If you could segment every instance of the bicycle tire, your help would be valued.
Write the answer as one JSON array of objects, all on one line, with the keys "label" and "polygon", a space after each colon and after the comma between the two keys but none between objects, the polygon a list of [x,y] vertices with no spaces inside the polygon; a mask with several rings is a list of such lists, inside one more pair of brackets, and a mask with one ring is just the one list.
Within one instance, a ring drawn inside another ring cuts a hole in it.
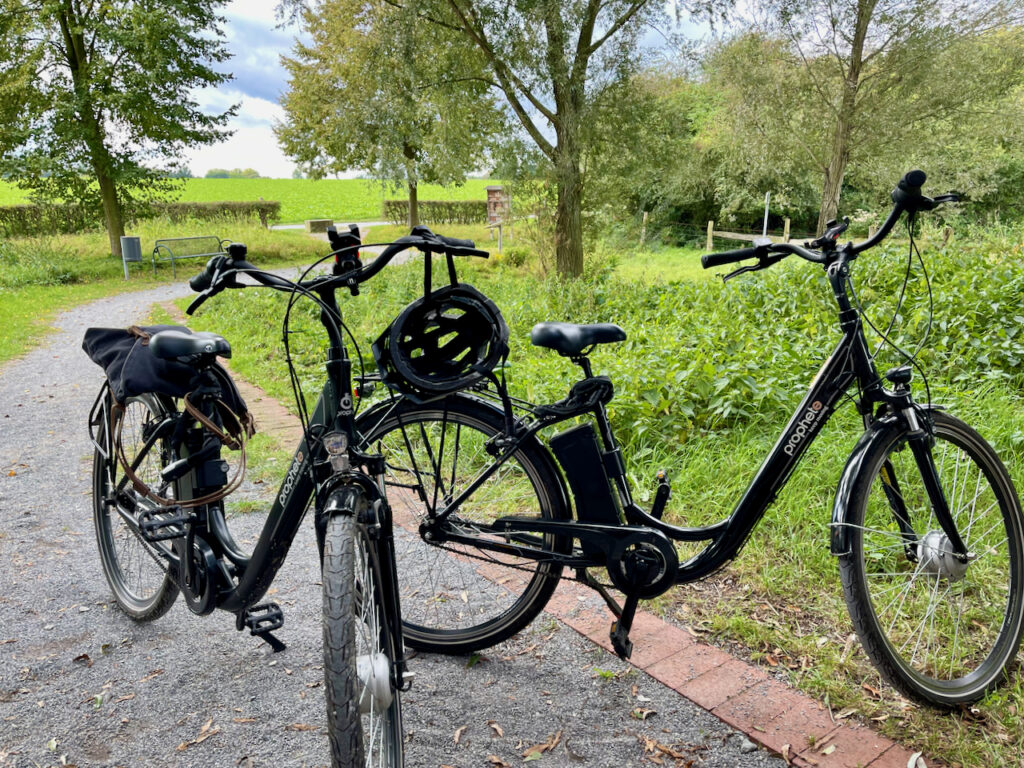
[{"label": "bicycle tire", "polygon": [[[138,510],[152,509],[155,505],[140,495],[124,477],[124,471],[114,454],[106,457],[98,449],[93,452],[93,499],[94,525],[102,569],[119,608],[138,623],[152,621],[166,614],[177,598],[179,589],[170,576],[159,565],[121,514],[136,516]],[[143,481],[156,485],[160,471],[169,461],[168,446],[163,438],[146,449],[146,432],[174,412],[173,403],[152,393],[126,399],[124,411],[114,411],[113,425],[103,424],[99,426],[97,438],[101,445],[106,442],[106,430],[112,426],[115,436],[120,428],[125,458],[132,463],[139,462],[135,472]],[[122,491],[115,490],[123,483]],[[108,413],[111,402],[108,395]]]},{"label": "bicycle tire", "polygon": [[[1008,667],[1014,660],[1024,626],[1024,531],[1020,505],[1011,478],[991,447],[967,424],[938,410],[933,414],[935,441],[932,451],[950,510],[972,557],[963,573],[945,548],[948,544],[932,512],[918,467],[907,444],[907,433],[896,431],[874,449],[854,483],[848,520],[850,551],[839,558],[840,574],[850,615],[867,655],[885,679],[907,697],[932,705],[951,707],[978,700],[1006,677]],[[895,499],[902,499],[915,535],[907,555],[907,537],[901,534],[884,487],[886,476]]]},{"label": "bicycle tire", "polygon": [[328,519],[324,539],[323,578],[323,631],[325,687],[332,768],[363,768],[367,766],[403,767],[404,762],[400,691],[391,683],[395,651],[387,635],[379,570],[366,529],[349,514],[336,514]]},{"label": "bicycle tire", "polygon": [[[418,527],[445,496],[451,498],[494,459],[485,446],[490,438],[505,431],[503,412],[473,397],[457,396],[418,405],[408,400],[362,415],[356,424],[368,452],[383,454],[387,467],[384,485],[395,520],[396,559],[400,582],[405,643],[409,648],[448,654],[465,654],[491,646],[519,632],[533,620],[551,598],[563,566],[477,549],[468,545],[427,542]],[[479,533],[472,528],[508,514],[536,516],[541,519],[562,520],[570,518],[555,462],[538,440],[524,442],[503,467],[474,492],[449,520],[464,532]],[[541,543],[545,550],[563,554],[571,552],[572,538],[545,534]],[[410,485],[418,485],[425,491],[419,499],[409,490]],[[489,533],[496,540],[508,540]]]}]

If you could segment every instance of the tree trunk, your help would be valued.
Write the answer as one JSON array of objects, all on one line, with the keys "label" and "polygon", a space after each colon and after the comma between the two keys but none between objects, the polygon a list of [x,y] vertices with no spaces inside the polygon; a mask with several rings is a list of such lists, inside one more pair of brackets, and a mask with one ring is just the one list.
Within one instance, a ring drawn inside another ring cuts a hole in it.
[{"label": "tree trunk", "polygon": [[78,10],[73,3],[64,2],[57,16],[66,46],[65,54],[70,71],[76,96],[80,102],[78,121],[85,130],[83,139],[89,153],[101,196],[105,224],[110,242],[112,255],[118,259],[122,257],[120,238],[124,233],[123,215],[120,201],[112,174],[113,163],[105,143],[106,137],[101,115],[94,109],[90,91],[92,86],[89,80],[89,52],[82,29],[84,25],[78,16]]},{"label": "tree trunk", "polygon": [[849,158],[852,131],[858,105],[857,100],[864,60],[864,47],[870,23],[878,0],[857,0],[857,18],[843,84],[843,92],[838,109],[829,164],[825,170],[821,205],[817,228],[818,235],[824,232],[827,222],[837,217],[844,176]]},{"label": "tree trunk", "polygon": [[848,124],[841,115],[836,127],[832,152],[829,164],[825,171],[821,205],[817,227],[817,235],[822,234],[827,227],[827,222],[837,217],[842,186],[849,155],[848,145],[849,141],[849,135]]},{"label": "tree trunk", "polygon": [[556,182],[558,187],[555,224],[556,269],[559,276],[565,278],[576,278],[583,274],[583,244],[581,211],[582,203],[582,178],[578,162],[570,158],[560,159],[556,171]]},{"label": "tree trunk", "polygon": [[414,227],[419,225],[417,180],[410,180],[408,183],[409,215],[409,224],[410,228]]},{"label": "tree trunk", "polygon": [[114,257],[120,259],[122,255],[120,238],[125,234],[122,208],[115,185],[107,173],[96,162],[94,166],[99,186],[104,213],[104,219],[110,243],[111,253]]}]

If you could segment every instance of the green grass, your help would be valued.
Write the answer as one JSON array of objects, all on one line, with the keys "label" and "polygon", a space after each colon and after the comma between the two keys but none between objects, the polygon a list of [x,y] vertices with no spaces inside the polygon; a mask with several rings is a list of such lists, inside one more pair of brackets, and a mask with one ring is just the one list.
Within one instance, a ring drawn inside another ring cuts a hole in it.
[{"label": "green grass", "polygon": [[[329,218],[349,222],[381,220],[383,199],[403,199],[407,196],[406,189],[385,188],[378,182],[365,179],[326,179],[317,181],[304,179],[185,179],[179,199],[184,202],[255,201],[261,199],[281,202],[280,223],[294,223],[316,218]],[[419,187],[419,200],[443,200],[486,199],[485,187],[496,182],[484,179],[469,179],[462,186],[452,187],[424,184]],[[10,182],[0,180],[0,206],[28,203],[27,194]]]},{"label": "green grass", "polygon": [[618,256],[615,270],[616,276],[626,280],[645,282],[669,282],[677,280],[703,279],[713,272],[719,272],[723,270],[705,271],[700,264],[700,256],[702,251],[690,248],[663,248],[653,251],[625,252]]},{"label": "green grass", "polygon": [[[142,236],[144,261],[130,266],[131,280],[124,281],[122,263],[108,255],[109,242],[104,232],[41,238],[11,239],[0,242],[0,324],[5,329],[0,338],[0,362],[19,356],[30,349],[51,330],[49,324],[58,313],[75,305],[109,295],[148,288],[173,281],[170,265],[160,265],[155,279],[146,258],[156,237],[184,236],[214,230],[218,235],[248,242],[250,259],[261,265],[307,264],[325,252],[325,245],[300,232],[288,231],[267,231],[255,225],[230,221],[220,223],[202,222],[174,224],[164,221],[148,221],[132,233]],[[202,267],[196,259],[179,263],[177,282],[184,283]]]},{"label": "green grass", "polygon": [[[652,255],[613,256],[604,271],[598,262],[589,279],[572,283],[538,279],[529,265],[514,268],[504,259],[459,261],[460,276],[494,298],[510,325],[511,392],[538,403],[563,398],[578,370],[554,354],[528,345],[531,324],[544,319],[620,322],[630,336],[627,342],[593,352],[594,373],[608,373],[617,387],[610,411],[637,499],[649,505],[658,468],[670,471],[674,494],[665,518],[677,524],[700,525],[720,520],[733,508],[838,336],[830,294],[819,269],[794,259],[723,285],[699,268],[695,252],[666,250]],[[910,705],[883,684],[854,639],[828,540],[831,506],[842,467],[862,429],[857,412],[846,404],[814,444],[738,558],[716,577],[668,592],[650,606],[703,632],[709,639],[789,676],[794,685],[828,703],[834,713],[845,709],[904,744],[961,766],[1014,765],[1022,748],[1024,687],[1020,674],[969,711],[948,714]],[[1002,455],[1018,487],[1024,487],[1024,371],[1019,310],[1024,274],[1019,243],[965,237],[956,249],[925,248],[935,299],[935,321],[922,360],[931,377],[933,398],[976,427]],[[219,330],[234,342],[236,369],[288,404],[291,400],[280,358],[280,296],[227,295],[221,305],[209,304],[195,326]],[[421,289],[422,271],[419,263],[390,267],[358,296],[341,298],[342,308],[370,367],[369,343]],[[857,287],[875,322],[888,318],[899,290],[904,245],[897,244],[857,261]],[[309,396],[322,376],[321,336],[311,312],[297,313],[293,348]],[[927,323],[927,290],[916,280],[895,333],[901,341],[920,338]],[[878,363],[883,370],[894,363],[883,354]]]}]

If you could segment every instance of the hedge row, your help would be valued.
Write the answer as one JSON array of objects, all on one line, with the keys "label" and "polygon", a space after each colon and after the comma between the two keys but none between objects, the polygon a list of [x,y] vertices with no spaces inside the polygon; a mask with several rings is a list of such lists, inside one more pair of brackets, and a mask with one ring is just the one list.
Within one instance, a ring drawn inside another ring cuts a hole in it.
[{"label": "hedge row", "polygon": [[80,204],[64,204],[62,205],[17,205],[0,207],[0,235],[7,237],[19,237],[36,235],[74,233],[99,226],[100,218],[94,209]]},{"label": "hedge row", "polygon": [[[66,204],[19,205],[0,207],[0,237],[20,237],[53,234],[68,234],[103,227],[103,219],[101,210],[76,203]],[[124,213],[129,224],[141,219],[164,216],[175,222],[186,220],[207,220],[223,218],[245,219],[257,216],[263,226],[267,226],[269,221],[279,217],[281,203],[276,201],[246,201],[242,202],[223,201],[219,202],[155,202]]]},{"label": "hedge row", "polygon": [[[487,202],[483,200],[464,200],[460,201],[418,201],[419,222],[426,224],[473,224],[487,222]],[[409,218],[409,200],[383,200],[383,218],[398,226],[407,223]]]}]

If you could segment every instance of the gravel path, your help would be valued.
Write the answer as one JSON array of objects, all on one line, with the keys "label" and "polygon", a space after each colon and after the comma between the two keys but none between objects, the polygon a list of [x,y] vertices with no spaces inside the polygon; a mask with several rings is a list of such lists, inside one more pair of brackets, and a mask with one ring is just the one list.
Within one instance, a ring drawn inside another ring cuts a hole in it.
[{"label": "gravel path", "polygon": [[[276,581],[274,597],[284,608],[287,623],[279,634],[289,649],[273,656],[260,641],[234,630],[233,617],[222,612],[203,618],[192,615],[180,599],[165,618],[148,625],[134,624],[115,608],[100,569],[92,530],[90,490],[91,450],[85,423],[103,373],[80,351],[83,329],[92,325],[125,326],[144,319],[151,304],[181,295],[184,285],[105,299],[62,314],[48,344],[0,370],[0,766],[314,766],[323,765],[327,755],[320,655],[320,588],[312,526],[305,525]],[[556,746],[536,762],[543,766],[635,766],[654,756],[664,765],[749,766],[782,765],[706,712],[597,647],[551,617],[544,615],[518,637],[489,651],[473,666],[464,658],[419,655],[410,664],[417,677],[404,702],[408,766],[521,766],[525,749],[559,735]],[[632,715],[636,710],[654,710],[644,721]]]}]

